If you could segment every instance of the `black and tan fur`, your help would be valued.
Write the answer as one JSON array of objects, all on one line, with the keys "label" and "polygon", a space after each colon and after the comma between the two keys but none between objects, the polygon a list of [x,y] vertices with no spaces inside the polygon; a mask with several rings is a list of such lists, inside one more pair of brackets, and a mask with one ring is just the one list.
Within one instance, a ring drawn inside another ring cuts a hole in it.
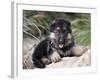
[{"label": "black and tan fur", "polygon": [[39,43],[35,49],[34,53],[33,51],[32,60],[34,65],[39,68],[45,68],[47,64],[49,64],[53,62],[55,63],[61,60],[62,58],[63,57],[72,56],[76,55],[74,54],[74,50],[76,54],[78,52],[76,51],[75,50],[75,45],[72,33],[71,27],[71,23],[69,21],[62,19],[58,19],[54,20],[50,26],[50,35],[44,40]]}]

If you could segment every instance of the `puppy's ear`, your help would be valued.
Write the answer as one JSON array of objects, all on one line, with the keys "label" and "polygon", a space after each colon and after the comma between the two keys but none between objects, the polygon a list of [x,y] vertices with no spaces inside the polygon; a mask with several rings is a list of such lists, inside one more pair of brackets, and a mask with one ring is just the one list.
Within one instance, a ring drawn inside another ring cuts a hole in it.
[{"label": "puppy's ear", "polygon": [[71,24],[68,20],[68,26],[71,27]]},{"label": "puppy's ear", "polygon": [[70,27],[71,27],[71,22],[68,20],[64,20],[65,24]]},{"label": "puppy's ear", "polygon": [[51,23],[54,24],[55,24],[56,21],[55,20]]},{"label": "puppy's ear", "polygon": [[50,24],[49,28],[50,32],[53,32],[55,28],[55,20]]},{"label": "puppy's ear", "polygon": [[72,34],[71,23],[70,21],[66,21],[67,26],[66,26],[70,34],[71,32]]}]

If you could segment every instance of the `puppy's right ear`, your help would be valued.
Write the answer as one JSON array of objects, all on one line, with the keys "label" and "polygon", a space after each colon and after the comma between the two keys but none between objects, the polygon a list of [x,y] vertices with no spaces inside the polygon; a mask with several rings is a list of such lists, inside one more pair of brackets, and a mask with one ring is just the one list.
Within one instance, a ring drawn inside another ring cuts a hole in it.
[{"label": "puppy's right ear", "polygon": [[54,21],[56,20],[52,21],[52,24],[55,24],[56,21]]},{"label": "puppy's right ear", "polygon": [[50,32],[53,32],[55,28],[55,20],[50,24],[49,28]]}]

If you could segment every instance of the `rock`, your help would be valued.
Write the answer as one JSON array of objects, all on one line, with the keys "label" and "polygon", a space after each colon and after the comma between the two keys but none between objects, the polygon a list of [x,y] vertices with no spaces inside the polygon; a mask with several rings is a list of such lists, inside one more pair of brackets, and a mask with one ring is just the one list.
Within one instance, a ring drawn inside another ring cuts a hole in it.
[{"label": "rock", "polygon": [[[46,66],[46,68],[60,68],[71,67],[75,67],[88,66],[91,64],[91,53],[89,48],[88,50],[84,52],[81,56],[75,57],[77,56],[73,57],[66,57],[62,58],[62,60],[56,63],[52,63]],[[23,68],[26,69],[31,69],[35,68],[33,64],[32,63],[32,53],[34,49],[33,47],[32,50],[28,51],[27,54],[24,55],[23,60]],[[83,49],[84,51],[84,48]]]}]

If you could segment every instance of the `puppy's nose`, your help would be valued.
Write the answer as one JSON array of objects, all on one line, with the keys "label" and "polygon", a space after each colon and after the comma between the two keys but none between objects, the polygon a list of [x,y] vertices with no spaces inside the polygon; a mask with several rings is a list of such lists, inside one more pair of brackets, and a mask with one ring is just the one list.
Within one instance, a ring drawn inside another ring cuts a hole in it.
[{"label": "puppy's nose", "polygon": [[59,39],[59,43],[63,43],[63,35],[60,35]]},{"label": "puppy's nose", "polygon": [[58,41],[62,42],[64,40],[61,39]]},{"label": "puppy's nose", "polygon": [[63,39],[59,39],[59,42],[62,43],[63,43]]}]

